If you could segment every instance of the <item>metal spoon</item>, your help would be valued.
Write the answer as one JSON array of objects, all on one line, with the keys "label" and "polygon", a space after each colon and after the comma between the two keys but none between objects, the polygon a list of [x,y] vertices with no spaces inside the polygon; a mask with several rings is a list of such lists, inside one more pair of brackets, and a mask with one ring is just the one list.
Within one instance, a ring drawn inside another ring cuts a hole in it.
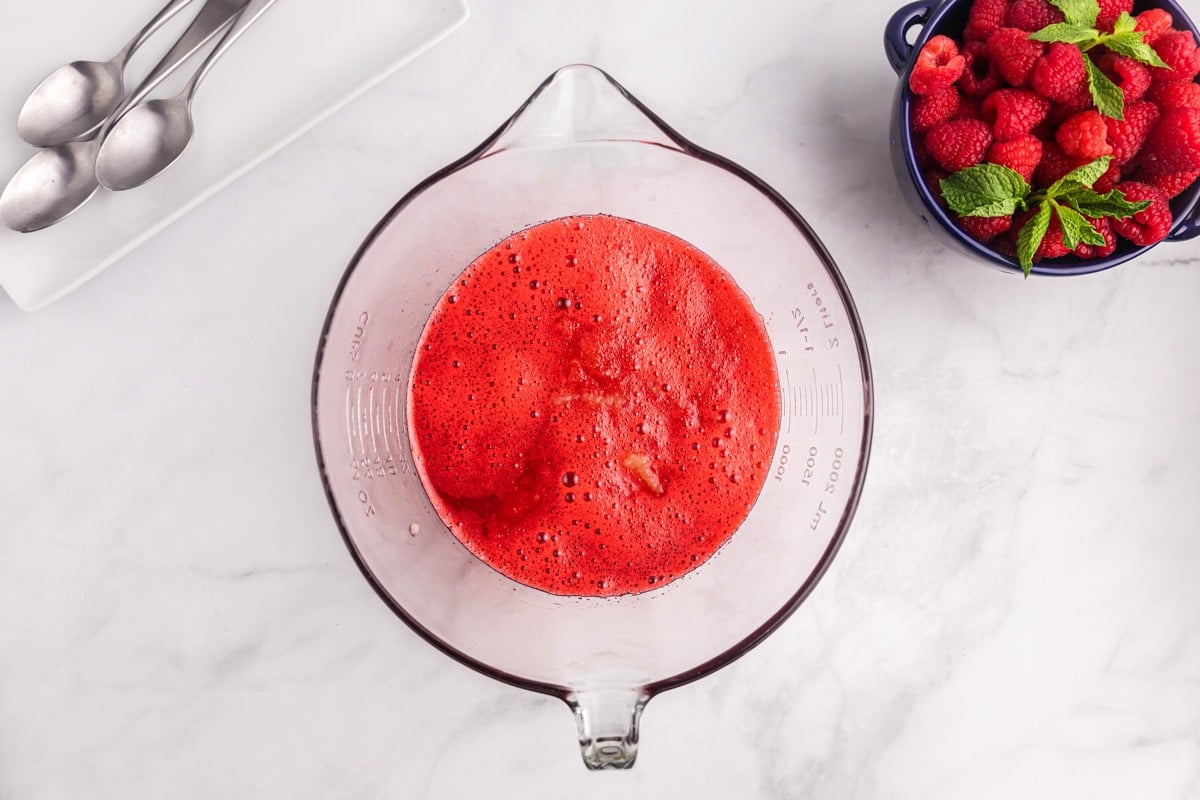
[{"label": "metal spoon", "polygon": [[127,190],[141,185],[165,169],[181,155],[195,133],[191,105],[198,87],[213,66],[244,31],[273,4],[276,0],[251,0],[193,76],[178,94],[170,98],[149,100],[125,112],[107,134],[100,148],[96,163],[96,175],[101,185],[113,191]]},{"label": "metal spoon", "polygon": [[33,91],[18,114],[17,129],[22,139],[36,146],[51,146],[84,136],[96,130],[117,108],[125,98],[124,71],[131,56],[153,33],[193,0],[170,0],[109,62],[74,61],[51,72]]},{"label": "metal spoon", "polygon": [[185,32],[123,105],[107,120],[97,135],[90,139],[69,142],[39,151],[18,170],[0,195],[0,222],[18,232],[32,232],[55,224],[78,208],[94,195],[99,186],[95,173],[95,163],[105,132],[120,116],[122,110],[138,102],[179,65],[224,28],[246,5],[246,0],[208,0]]}]

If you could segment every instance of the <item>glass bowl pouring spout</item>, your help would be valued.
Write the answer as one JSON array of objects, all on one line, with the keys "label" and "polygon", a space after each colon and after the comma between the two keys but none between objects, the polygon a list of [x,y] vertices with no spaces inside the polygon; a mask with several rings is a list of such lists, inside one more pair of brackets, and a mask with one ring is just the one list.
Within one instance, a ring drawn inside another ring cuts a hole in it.
[{"label": "glass bowl pouring spout", "polygon": [[490,141],[484,155],[522,147],[566,146],[590,142],[625,141],[676,147],[676,143],[637,100],[603,71],[590,65],[571,65],[560,69],[548,77]]},{"label": "glass bowl pouring spout", "polygon": [[[488,140],[409,191],[372,231],[349,265],[336,291],[319,344],[313,383],[313,422],[319,468],[336,521],[354,559],[381,598],[423,638],[458,661],[500,681],[563,699],[575,714],[584,761],[591,768],[629,768],[637,755],[641,710],[653,695],[702,677],[739,657],[779,626],[801,603],[830,564],[849,526],[861,492],[871,440],[872,392],[868,358],[853,301],[833,261],[805,221],[778,193],[740,167],[685,140],[600,69],[578,65],[557,70]],[[421,483],[409,437],[409,385],[419,337],[434,306],[466,265],[514,233],[553,219],[604,214],[664,230],[700,249],[730,274],[763,320],[779,374],[781,415],[766,482],[742,526],[711,558],[684,576],[643,592],[610,597],[553,595],[513,581],[473,556],[442,523]]]}]

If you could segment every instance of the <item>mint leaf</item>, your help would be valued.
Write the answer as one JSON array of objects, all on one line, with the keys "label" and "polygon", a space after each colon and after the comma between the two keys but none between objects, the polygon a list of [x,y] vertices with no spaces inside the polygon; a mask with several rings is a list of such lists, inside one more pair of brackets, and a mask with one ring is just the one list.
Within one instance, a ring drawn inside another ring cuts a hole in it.
[{"label": "mint leaf", "polygon": [[1062,198],[1073,208],[1086,216],[1094,218],[1104,217],[1125,218],[1133,215],[1149,206],[1151,201],[1141,201],[1131,202],[1126,199],[1124,193],[1116,188],[1102,195],[1090,189],[1079,189]]},{"label": "mint leaf", "polygon": [[1099,5],[1097,0],[1050,0],[1050,3],[1062,12],[1067,23],[1089,27],[1095,27],[1099,12]]},{"label": "mint leaf", "polygon": [[1136,60],[1144,64],[1154,67],[1169,67],[1151,46],[1145,43],[1142,32],[1123,32],[1101,37],[1100,42],[1110,50],[1119,54]]},{"label": "mint leaf", "polygon": [[1031,40],[1048,43],[1056,42],[1076,45],[1085,56],[1084,61],[1087,72],[1089,92],[1100,114],[1123,121],[1124,96],[1121,90],[1108,76],[1104,74],[1086,54],[1095,48],[1101,47],[1153,67],[1168,67],[1145,41],[1145,34],[1136,30],[1137,22],[1128,12],[1122,12],[1115,22],[1113,33],[1103,33],[1095,28],[1099,6],[1096,0],[1049,0],[1064,14],[1065,22],[1051,24],[1027,36]]},{"label": "mint leaf", "polygon": [[1119,120],[1123,120],[1124,100],[1124,95],[1120,88],[1092,62],[1091,58],[1085,56],[1084,61],[1087,73],[1089,90],[1098,111],[1104,115]]},{"label": "mint leaf", "polygon": [[1113,33],[1116,34],[1131,32],[1136,30],[1137,20],[1126,11],[1122,11],[1120,15],[1114,23]]},{"label": "mint leaf", "polygon": [[1022,176],[1010,168],[994,164],[984,163],[955,172],[939,182],[943,197],[951,209],[962,216],[1008,216],[1025,207],[1024,200],[1032,189]]},{"label": "mint leaf", "polygon": [[1095,28],[1099,10],[1097,0],[1049,0],[1064,16],[1065,22],[1051,24],[1027,36],[1031,40],[1048,43],[1056,42],[1076,45],[1084,55],[1089,91],[1097,109],[1102,115],[1123,121],[1124,96],[1120,88],[1096,66],[1087,53],[1098,46],[1153,67],[1168,67],[1145,41],[1145,34],[1136,30],[1137,22],[1128,12],[1123,12],[1114,23],[1113,33],[1103,33]]},{"label": "mint leaf", "polygon": [[1075,25],[1068,23],[1054,23],[1028,35],[1028,39],[1041,42],[1061,42],[1073,44],[1089,43],[1095,41],[1100,35],[1099,31],[1094,28]]},{"label": "mint leaf", "polygon": [[1069,206],[1051,202],[1059,220],[1062,231],[1064,245],[1073,251],[1082,241],[1089,244],[1103,246],[1105,242],[1104,238],[1084,216]]},{"label": "mint leaf", "polygon": [[981,205],[968,212],[957,212],[962,216],[988,217],[1009,216],[1024,208],[1024,202],[1018,198],[1013,198],[995,201],[986,205]]},{"label": "mint leaf", "polygon": [[1031,272],[1032,259],[1048,230],[1050,224],[1052,209],[1050,203],[1042,203],[1037,212],[1021,229],[1018,234],[1017,241],[1018,260],[1027,278]]},{"label": "mint leaf", "polygon": [[1112,160],[1112,156],[1102,156],[1069,172],[1049,187],[1045,192],[1048,197],[1056,198],[1078,189],[1090,189],[1096,181],[1106,173]]}]

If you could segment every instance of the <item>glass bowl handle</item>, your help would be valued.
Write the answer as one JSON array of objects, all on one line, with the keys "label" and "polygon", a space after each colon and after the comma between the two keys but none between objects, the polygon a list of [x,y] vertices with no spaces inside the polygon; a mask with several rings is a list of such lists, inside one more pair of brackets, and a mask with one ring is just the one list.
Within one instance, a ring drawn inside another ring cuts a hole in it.
[{"label": "glass bowl handle", "polygon": [[884,46],[886,57],[897,74],[901,74],[907,66],[914,47],[907,42],[908,33],[912,28],[923,24],[936,3],[919,0],[904,6],[893,14],[886,25],[884,35]]},{"label": "glass bowl handle", "polygon": [[636,760],[639,736],[640,717],[649,695],[643,687],[605,687],[572,691],[565,699],[576,719],[582,758],[589,770],[630,769]]}]

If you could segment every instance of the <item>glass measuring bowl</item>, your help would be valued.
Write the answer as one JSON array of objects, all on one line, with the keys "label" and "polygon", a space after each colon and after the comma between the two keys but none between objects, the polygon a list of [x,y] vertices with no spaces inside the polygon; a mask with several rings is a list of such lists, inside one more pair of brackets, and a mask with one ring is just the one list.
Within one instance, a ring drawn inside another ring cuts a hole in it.
[{"label": "glass measuring bowl", "polygon": [[[851,298],[835,265],[807,224],[784,199],[744,169],[683,139],[604,72],[579,64],[555,71],[499,130],[466,156],[431,176],[407,194],[371,232],[347,269],[337,290],[320,339],[312,392],[314,433],[320,470],[337,523],[354,558],[383,600],[420,635],[447,654],[495,679],[563,699],[575,713],[584,762],[591,768],[630,768],[636,758],[641,710],[652,696],[723,667],[767,636],[802,602],[828,566],[850,523],[861,491],[871,439],[872,393],[867,353]],[[512,581],[478,560],[447,530],[427,496],[415,469],[407,425],[408,382],[419,337],[430,312],[447,287],[477,256],[515,232],[545,220],[601,213],[630,219],[665,230],[705,251],[731,274],[762,316],[777,359],[782,409],[777,446],[764,488],[742,526],[712,558],[681,578],[645,593],[608,598],[555,596]]]}]

